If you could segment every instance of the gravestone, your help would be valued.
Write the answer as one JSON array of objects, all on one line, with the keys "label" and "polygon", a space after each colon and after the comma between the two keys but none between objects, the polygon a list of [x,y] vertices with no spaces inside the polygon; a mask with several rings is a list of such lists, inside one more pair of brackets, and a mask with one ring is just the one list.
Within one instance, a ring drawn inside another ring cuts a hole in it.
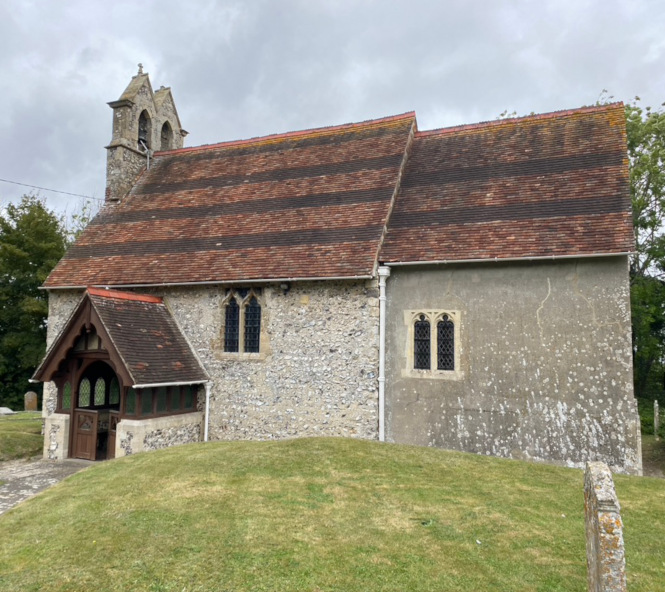
[{"label": "gravestone", "polygon": [[32,391],[28,391],[24,396],[24,407],[25,411],[37,411],[38,407],[38,394]]},{"label": "gravestone", "polygon": [[617,498],[611,473],[607,465],[601,462],[589,462],[586,467],[584,491],[585,501],[588,592],[626,592],[625,555],[619,502]]}]

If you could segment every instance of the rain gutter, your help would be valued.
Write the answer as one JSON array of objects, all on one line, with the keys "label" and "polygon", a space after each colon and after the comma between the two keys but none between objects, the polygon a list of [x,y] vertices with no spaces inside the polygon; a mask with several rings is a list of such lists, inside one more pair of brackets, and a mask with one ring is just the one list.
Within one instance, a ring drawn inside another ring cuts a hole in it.
[{"label": "rain gutter", "polygon": [[510,257],[502,258],[498,257],[490,258],[460,259],[423,261],[412,261],[386,262],[382,264],[389,267],[424,265],[479,263],[486,263],[490,262],[495,263],[525,261],[543,261],[569,259],[598,258],[603,257],[608,257],[627,256],[634,255],[636,251],[628,251],[629,252],[583,254],[567,255],[534,256],[522,257]]}]

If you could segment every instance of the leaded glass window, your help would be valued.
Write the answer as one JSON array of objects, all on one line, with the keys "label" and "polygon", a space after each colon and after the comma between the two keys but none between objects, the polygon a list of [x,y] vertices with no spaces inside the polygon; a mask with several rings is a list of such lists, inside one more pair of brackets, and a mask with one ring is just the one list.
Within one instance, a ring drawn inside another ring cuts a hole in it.
[{"label": "leaded glass window", "polygon": [[79,407],[90,407],[91,391],[91,384],[89,378],[83,378],[80,383],[79,388]]},{"label": "leaded glass window", "polygon": [[454,324],[448,315],[444,315],[442,319],[437,324],[437,369],[442,370],[455,370],[455,359]]},{"label": "leaded glass window", "polygon": [[414,369],[430,369],[431,364],[430,357],[430,323],[424,315],[420,315],[414,326]]},{"label": "leaded glass window", "polygon": [[245,309],[245,317],[244,352],[258,353],[260,344],[261,310],[261,308],[255,296],[252,296]]},{"label": "leaded glass window", "polygon": [[141,394],[141,415],[151,415],[153,411],[153,393],[152,389],[146,388],[148,389],[142,389]]},{"label": "leaded glass window", "polygon": [[136,390],[130,387],[127,392],[125,403],[125,413],[128,415],[135,415],[136,411],[137,395]]},{"label": "leaded glass window", "polygon": [[119,404],[120,400],[120,389],[119,382],[117,378],[113,378],[110,385],[109,390],[109,402],[111,405],[115,405]]},{"label": "leaded glass window", "polygon": [[179,386],[170,387],[170,400],[171,410],[179,410],[181,405],[181,390]]},{"label": "leaded glass window", "polygon": [[167,411],[167,387],[158,387],[156,395],[156,409],[157,413],[162,413]]},{"label": "leaded glass window", "polygon": [[225,319],[224,352],[239,352],[239,327],[240,309],[235,299],[232,297],[226,306]]},{"label": "leaded glass window", "polygon": [[194,406],[194,388],[190,385],[185,386],[184,407],[186,409],[192,409]]},{"label": "leaded glass window", "polygon": [[63,388],[62,393],[62,400],[61,409],[71,409],[71,402],[72,390],[70,382],[66,382]]},{"label": "leaded glass window", "polygon": [[94,395],[94,405],[99,406],[104,405],[105,401],[105,394],[106,387],[104,378],[98,378],[95,384]]}]

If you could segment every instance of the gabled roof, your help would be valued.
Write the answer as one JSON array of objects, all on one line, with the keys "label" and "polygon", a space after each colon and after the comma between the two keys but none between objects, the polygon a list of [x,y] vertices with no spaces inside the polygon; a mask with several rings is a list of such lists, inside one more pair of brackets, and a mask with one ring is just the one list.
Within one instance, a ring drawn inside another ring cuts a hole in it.
[{"label": "gabled roof", "polygon": [[373,277],[379,262],[392,264],[624,254],[634,250],[623,105],[615,104],[418,133],[413,113],[359,123],[158,153],[123,202],[103,209],[45,281],[45,288],[84,287],[88,285],[129,286]]},{"label": "gabled roof", "polygon": [[95,218],[47,279],[45,287],[121,286],[221,282],[239,282],[271,279],[372,277],[378,260],[378,253],[408,147],[415,129],[415,115],[408,114],[348,125],[158,153],[126,198],[116,206],[106,208]]},{"label": "gabled roof", "polygon": [[94,325],[102,340],[103,347],[116,361],[116,371],[123,376],[124,381],[134,386],[158,384],[194,384],[208,381],[207,374],[161,298],[131,293],[90,288],[86,292],[58,337],[49,349],[33,378],[39,381],[49,381],[85,326]]},{"label": "gabled roof", "polygon": [[626,145],[624,108],[622,104],[608,105],[417,133],[392,215],[381,258],[386,263],[510,259],[626,253],[634,250]]}]

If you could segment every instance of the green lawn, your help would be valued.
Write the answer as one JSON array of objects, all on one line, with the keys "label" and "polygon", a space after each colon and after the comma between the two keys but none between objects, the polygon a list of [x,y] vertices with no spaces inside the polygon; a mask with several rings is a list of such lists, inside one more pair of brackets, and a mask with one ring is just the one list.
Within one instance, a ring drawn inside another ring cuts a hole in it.
[{"label": "green lawn", "polygon": [[[188,445],[94,465],[0,517],[0,589],[45,591],[114,590],[187,591],[346,591],[585,591],[586,577],[582,471],[444,451],[346,439],[303,439],[277,442],[243,442]],[[662,545],[665,535],[665,480],[616,476],[616,481],[624,518],[630,592],[661,590],[664,571]]]},{"label": "green lawn", "polygon": [[41,412],[22,412],[15,415],[5,416],[0,416],[0,461],[28,458],[41,455],[43,446],[43,437],[41,433],[42,423]]}]

